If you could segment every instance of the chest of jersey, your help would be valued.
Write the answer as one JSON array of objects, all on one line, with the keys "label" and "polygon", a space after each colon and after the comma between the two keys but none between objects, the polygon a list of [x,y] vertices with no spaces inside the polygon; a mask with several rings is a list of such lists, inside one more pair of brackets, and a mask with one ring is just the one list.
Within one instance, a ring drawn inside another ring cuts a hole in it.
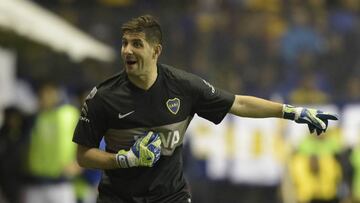
[{"label": "chest of jersey", "polygon": [[107,100],[106,106],[108,114],[107,123],[108,121],[108,129],[105,135],[105,140],[109,149],[116,151],[120,149],[126,149],[130,147],[138,137],[144,136],[150,130],[160,134],[162,142],[162,155],[171,155],[174,150],[177,146],[182,144],[184,135],[192,116],[191,96],[179,90],[166,87],[166,85],[158,85],[147,91],[131,91],[131,89],[124,91],[120,94],[114,93]]}]

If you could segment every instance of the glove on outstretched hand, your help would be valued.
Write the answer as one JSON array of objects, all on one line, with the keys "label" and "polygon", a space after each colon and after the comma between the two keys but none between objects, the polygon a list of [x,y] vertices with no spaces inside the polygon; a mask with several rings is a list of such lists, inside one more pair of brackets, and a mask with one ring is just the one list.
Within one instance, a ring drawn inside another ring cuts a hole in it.
[{"label": "glove on outstretched hand", "polygon": [[310,133],[312,133],[316,130],[317,135],[320,135],[321,133],[326,131],[328,124],[328,120],[338,120],[337,116],[329,113],[324,112],[314,109],[299,107],[295,107],[290,105],[284,104],[283,107],[283,118],[291,120],[293,120],[297,123],[303,123],[307,124],[310,131]]},{"label": "glove on outstretched hand", "polygon": [[149,131],[146,136],[139,138],[129,150],[120,150],[116,156],[116,160],[120,168],[139,167],[151,167],[159,160],[161,152],[161,142],[160,135],[151,131]]}]

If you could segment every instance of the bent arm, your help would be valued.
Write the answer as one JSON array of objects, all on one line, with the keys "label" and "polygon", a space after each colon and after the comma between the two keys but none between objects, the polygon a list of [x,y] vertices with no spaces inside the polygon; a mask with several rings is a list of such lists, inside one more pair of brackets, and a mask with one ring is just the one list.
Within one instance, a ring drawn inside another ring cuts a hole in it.
[{"label": "bent arm", "polygon": [[77,145],[77,158],[78,164],[82,167],[86,168],[103,169],[114,169],[119,168],[116,161],[116,154],[109,153],[96,148],[92,148],[81,145]]},{"label": "bent arm", "polygon": [[237,95],[236,94],[234,102],[229,112],[230,113],[239,116],[243,117],[260,118],[274,117],[281,118],[283,117],[283,111],[282,113],[283,104],[251,96],[247,96]]}]

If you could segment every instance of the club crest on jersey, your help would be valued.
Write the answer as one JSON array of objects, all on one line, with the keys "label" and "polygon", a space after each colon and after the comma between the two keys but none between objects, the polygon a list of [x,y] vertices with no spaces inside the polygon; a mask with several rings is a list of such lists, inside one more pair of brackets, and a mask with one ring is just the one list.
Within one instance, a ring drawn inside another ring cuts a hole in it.
[{"label": "club crest on jersey", "polygon": [[177,114],[180,108],[180,99],[176,98],[172,98],[174,99],[168,99],[166,103],[166,105],[170,112],[174,114]]}]

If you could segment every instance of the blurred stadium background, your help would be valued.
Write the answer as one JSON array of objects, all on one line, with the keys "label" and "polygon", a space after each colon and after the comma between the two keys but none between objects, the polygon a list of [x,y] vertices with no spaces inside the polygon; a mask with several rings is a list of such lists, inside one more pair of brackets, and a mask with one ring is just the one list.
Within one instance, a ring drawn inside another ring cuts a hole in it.
[{"label": "blurred stadium background", "polygon": [[[331,123],[328,131],[322,136],[309,135],[306,127],[275,119],[262,120],[227,117],[220,125],[216,126],[196,116],[188,131],[184,163],[186,174],[190,182],[195,203],[229,202],[260,203],[282,202],[286,203],[329,202],[360,202],[360,57],[360,0],[152,0],[0,0],[0,125],[4,129],[14,108],[19,115],[15,120],[27,119],[38,112],[39,100],[36,92],[44,83],[50,81],[60,85],[61,101],[79,108],[83,97],[93,86],[121,69],[119,50],[121,46],[121,24],[133,17],[147,13],[156,16],[162,25],[164,36],[164,47],[160,61],[197,74],[211,82],[216,86],[240,94],[246,94],[293,104],[312,106],[340,114],[340,121]],[[3,133],[8,131],[0,131],[0,202],[26,202],[22,192],[27,187],[25,162],[31,137],[29,133],[17,126],[15,121],[16,133]],[[78,190],[80,178],[83,191],[77,192],[78,202],[93,202],[99,175],[93,171],[82,171],[72,174],[71,179]]]}]

